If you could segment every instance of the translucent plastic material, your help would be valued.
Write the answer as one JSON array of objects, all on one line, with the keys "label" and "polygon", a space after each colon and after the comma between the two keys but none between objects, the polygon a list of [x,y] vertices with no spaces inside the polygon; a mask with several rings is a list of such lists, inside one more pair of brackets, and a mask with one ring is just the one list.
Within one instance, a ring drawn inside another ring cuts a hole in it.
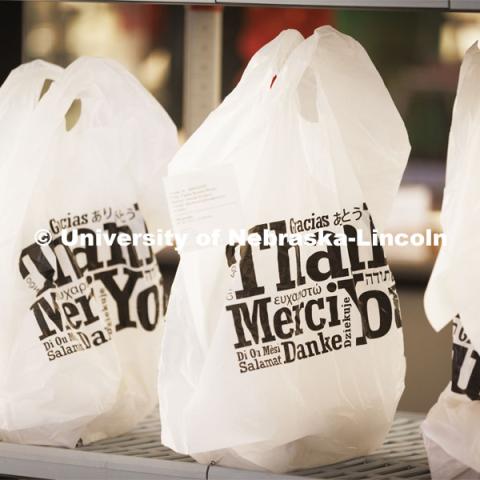
[{"label": "translucent plastic material", "polygon": [[[381,444],[390,427],[404,384],[403,339],[395,285],[381,248],[353,243],[347,246],[268,245],[197,248],[183,252],[169,303],[159,374],[160,411],[164,444],[201,462],[280,472],[343,460],[371,452]],[[325,26],[303,41],[296,32],[286,31],[255,55],[238,87],[185,144],[169,165],[169,177],[219,170],[228,167],[233,173],[230,189],[239,191],[238,217],[251,232],[310,232],[330,231],[355,236],[360,230],[369,239],[373,225],[383,226],[408,157],[409,145],[405,128],[380,77],[362,47],[352,39]]]},{"label": "translucent plastic material", "polygon": [[478,94],[478,83],[480,79],[480,51],[476,42],[466,53],[461,68],[449,140],[446,183],[441,216],[443,230],[446,235],[446,242],[441,247],[425,295],[425,308],[427,316],[433,327],[439,330],[453,319],[453,353],[452,380],[431,409],[423,426],[426,446],[433,479],[447,480],[455,478],[480,479],[480,446],[478,433],[480,429],[480,326],[479,312],[476,301],[478,287],[477,270],[480,266],[480,252],[478,248],[480,196],[478,186],[480,174],[480,98]]},{"label": "translucent plastic material", "polygon": [[[156,374],[163,324],[163,313],[161,277],[152,249],[142,244],[127,247],[115,242],[68,244],[74,233],[129,234],[168,226],[161,180],[168,162],[177,149],[176,128],[164,110],[125,69],[115,62],[94,58],[80,58],[59,75],[19,129],[16,148],[0,162],[0,243],[1,247],[0,291],[2,343],[0,362],[0,437],[6,441],[74,447],[80,438],[85,443],[125,432],[152,411],[157,402]],[[79,121],[67,131],[65,115],[75,101],[79,111]],[[7,99],[15,105],[17,94],[13,92]],[[38,88],[32,91],[34,99],[39,93]]]}]

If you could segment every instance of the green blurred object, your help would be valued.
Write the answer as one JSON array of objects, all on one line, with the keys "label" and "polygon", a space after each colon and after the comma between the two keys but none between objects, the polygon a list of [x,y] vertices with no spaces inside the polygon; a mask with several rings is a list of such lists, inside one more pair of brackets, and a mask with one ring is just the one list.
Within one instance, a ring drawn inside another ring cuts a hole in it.
[{"label": "green blurred object", "polygon": [[446,94],[439,92],[422,92],[415,95],[410,104],[406,116],[404,120],[409,129],[410,139],[411,144],[415,146],[415,155],[421,158],[442,158],[447,150],[449,131],[451,116],[451,105],[453,105],[454,95],[450,96],[450,102],[446,102]]},{"label": "green blurred object", "polygon": [[383,74],[390,73],[407,64],[429,63],[438,61],[439,40],[440,28],[444,21],[443,13],[432,11],[412,11],[408,12],[392,11],[357,11],[339,10],[336,15],[337,27],[343,32],[354,37],[365,47],[377,67],[381,69]]},{"label": "green blurred object", "polygon": [[[336,25],[339,30],[353,37],[361,43],[369,54],[390,91],[394,101],[402,96],[396,81],[400,74],[413,67],[421,67],[439,63],[439,45],[441,27],[445,20],[442,12],[426,11],[344,11],[338,10],[336,16]],[[412,92],[410,104],[401,113],[404,118],[410,137],[413,158],[435,158],[445,162],[450,120],[451,106],[455,92],[415,92],[415,85],[411,85]]]}]

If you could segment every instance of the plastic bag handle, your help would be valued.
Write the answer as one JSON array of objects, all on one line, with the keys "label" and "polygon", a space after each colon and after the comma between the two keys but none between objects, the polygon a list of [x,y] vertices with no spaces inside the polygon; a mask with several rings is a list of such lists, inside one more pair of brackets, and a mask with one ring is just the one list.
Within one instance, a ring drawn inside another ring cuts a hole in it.
[{"label": "plastic bag handle", "polygon": [[290,93],[295,93],[303,76],[312,63],[314,55],[318,47],[318,40],[317,30],[314,33],[295,48],[279,71],[275,83],[272,87],[272,97],[276,99],[281,96]]},{"label": "plastic bag handle", "polygon": [[[345,152],[345,166],[356,178],[356,182],[369,209],[377,229],[382,231],[391,208],[410,150],[406,129],[385,85],[367,53],[358,42],[328,26],[317,28],[312,36],[307,39],[293,51],[280,73],[272,91],[271,102],[278,105],[289,101],[293,105],[296,100],[295,96],[304,75],[311,66],[311,74],[315,79],[317,93],[316,100],[317,113],[334,136],[338,138],[338,144]],[[340,168],[337,160],[333,165]]]},{"label": "plastic bag handle", "polygon": [[[72,104],[76,99],[86,103],[93,101],[105,102],[105,96],[96,82],[96,68],[103,66],[104,62],[99,62],[95,65],[95,69],[92,69],[91,59],[82,57],[71,64],[65,71],[61,81],[55,83],[46,94],[44,105],[39,112],[39,116],[46,113],[52,115],[49,116],[51,129],[55,130],[64,120],[65,115]],[[82,109],[82,116],[89,113],[87,109]]]},{"label": "plastic bag handle", "polygon": [[[477,41],[469,48],[465,54],[460,70],[456,99],[453,107],[452,120],[452,127],[450,131],[448,150],[448,160],[446,170],[446,184],[448,189],[458,188],[459,184],[469,179],[467,172],[469,156],[466,151],[467,147],[470,143],[471,136],[474,135],[477,128],[480,109],[480,103],[477,92],[478,86],[477,81],[480,71],[480,49]],[[442,206],[442,217],[445,215],[444,206]],[[458,122],[461,127],[455,128]]]},{"label": "plastic bag handle", "polygon": [[[249,110],[248,106],[260,104],[271,94],[270,86],[273,78],[280,70],[291,52],[304,40],[302,35],[296,30],[285,30],[255,53],[245,70],[238,84],[216,109],[211,112],[199,128],[195,131],[182,148],[180,155],[175,156],[169,164],[168,171],[170,175],[181,173],[187,168],[199,168],[194,158],[200,158],[197,152],[205,149],[204,132],[209,128],[216,129],[216,122],[231,121],[233,112],[237,115]],[[195,152],[192,156],[186,152]],[[246,102],[245,98],[251,100]]]},{"label": "plastic bag handle", "polygon": [[[54,134],[63,124],[67,112],[74,100],[79,99],[83,101],[104,101],[105,97],[95,81],[95,74],[97,69],[105,65],[104,61],[96,63],[86,58],[81,58],[69,66],[47,92],[32,114],[20,139],[17,154],[13,156],[1,166],[0,187],[7,199],[1,207],[0,213],[4,222],[3,232],[8,235],[15,231],[19,231],[18,224],[23,217],[30,201],[36,180],[48,156],[46,150],[50,144]],[[19,158],[25,163],[24,173],[21,179],[11,179],[9,174],[11,162],[17,162]],[[13,212],[8,206],[16,204],[16,208]],[[86,113],[82,109],[82,116]],[[91,68],[93,62],[95,68]],[[93,115],[93,111],[88,114]]]},{"label": "plastic bag handle", "polygon": [[292,50],[304,40],[303,36],[296,30],[292,29],[288,29],[280,33],[277,37],[257,51],[253,56],[245,69],[239,82],[235,89],[227,96],[218,108],[220,111],[230,107],[231,103],[240,98],[244,98],[245,92],[255,90],[268,96],[273,77],[278,74]]},{"label": "plastic bag handle", "polygon": [[[284,105],[289,102],[293,103],[299,117],[301,116],[296,95],[299,90],[300,84],[307,70],[311,67],[316,87],[316,93],[314,101],[318,118],[318,133],[323,136],[321,142],[326,149],[335,148],[335,160],[332,164],[332,170],[339,185],[343,182],[342,178],[348,171],[354,177],[353,170],[349,161],[347,152],[343,144],[341,132],[335,115],[329,102],[327,94],[321,81],[320,74],[315,67],[315,57],[323,36],[327,34],[341,35],[331,27],[325,26],[316,29],[314,33],[295,48],[280,71],[277,79],[271,91],[270,101],[273,108]],[[348,205],[351,198],[363,197],[359,183],[353,178],[352,183],[358,185],[358,189],[351,188],[341,194],[337,191],[338,205]],[[310,173],[315,176],[318,164],[308,163],[307,168]]]},{"label": "plastic bag handle", "polygon": [[283,65],[295,46],[304,40],[303,36],[296,30],[292,29],[288,29],[283,31],[273,40],[256,52],[248,64],[239,83],[239,85],[256,77],[256,71],[266,63],[269,68],[263,72],[266,82],[261,86],[267,90],[270,88],[273,76],[278,74]]},{"label": "plastic bag handle", "polygon": [[11,99],[11,96],[16,94],[15,92],[21,90],[23,95],[27,95],[31,96],[35,103],[39,103],[42,86],[49,79],[55,81],[63,74],[63,68],[42,60],[34,60],[18,67],[11,71],[0,90],[0,107]]}]

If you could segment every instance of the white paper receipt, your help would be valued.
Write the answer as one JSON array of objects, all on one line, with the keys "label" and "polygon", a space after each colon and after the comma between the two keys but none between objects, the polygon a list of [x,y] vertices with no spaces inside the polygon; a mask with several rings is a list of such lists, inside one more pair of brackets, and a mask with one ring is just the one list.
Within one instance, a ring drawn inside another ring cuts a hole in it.
[{"label": "white paper receipt", "polygon": [[[233,165],[223,165],[193,173],[166,177],[164,180],[171,220],[176,234],[186,234],[190,237],[194,237],[200,234],[210,234],[216,230],[221,230],[223,239],[228,229],[238,229],[243,227],[243,218],[238,187]],[[192,238],[189,238],[188,244],[191,245]]]}]

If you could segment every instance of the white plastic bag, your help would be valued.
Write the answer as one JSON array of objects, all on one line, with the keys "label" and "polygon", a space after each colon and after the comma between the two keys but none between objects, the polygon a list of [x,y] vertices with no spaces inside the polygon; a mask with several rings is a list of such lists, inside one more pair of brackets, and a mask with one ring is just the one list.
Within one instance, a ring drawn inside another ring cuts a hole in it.
[{"label": "white plastic bag", "polygon": [[462,479],[475,480],[480,479],[480,460],[479,455],[478,432],[480,425],[480,357],[473,347],[462,325],[458,315],[453,322],[452,380],[440,396],[437,402],[431,409],[422,427],[432,478],[436,480]]},{"label": "white plastic bag", "polygon": [[476,270],[480,263],[480,254],[478,250],[478,237],[480,230],[477,212],[480,207],[480,196],[478,191],[480,139],[480,99],[478,95],[478,82],[480,78],[480,52],[476,42],[466,53],[461,68],[449,140],[446,183],[442,208],[442,225],[447,241],[442,245],[425,294],[425,309],[429,320],[437,331],[453,319],[453,354],[452,379],[430,411],[422,427],[433,479],[480,478],[480,448],[478,432],[480,427],[480,323],[476,304],[477,286]]},{"label": "white plastic bag", "polygon": [[[159,388],[163,443],[202,462],[281,472],[336,461],[369,453],[380,445],[389,428],[404,385],[403,341],[395,285],[380,246],[271,246],[261,242],[261,246],[190,248],[182,253],[169,304],[160,364]],[[408,156],[409,146],[405,128],[379,76],[362,47],[352,39],[325,26],[295,47],[278,70],[259,72],[260,83],[240,81],[241,97],[236,89],[185,144],[169,165],[169,184],[194,182],[198,176],[203,189],[199,197],[218,191],[234,205],[219,229],[232,225],[236,215],[250,232],[286,232],[324,229],[352,235],[363,229],[364,240],[370,237],[371,223],[366,201],[376,225],[383,225]],[[219,199],[213,195],[201,206],[196,228],[212,211],[208,204]],[[261,65],[254,56],[246,74],[254,75],[256,65]],[[274,52],[279,37],[258,54]]]},{"label": "white plastic bag", "polygon": [[[118,242],[67,246],[61,232],[69,232],[67,239],[73,240],[74,233],[145,233],[145,221],[154,227],[168,226],[161,182],[167,163],[177,148],[176,129],[166,113],[129,73],[115,62],[92,58],[81,58],[69,66],[50,88],[25,124],[16,152],[0,164],[0,243],[2,247],[0,281],[1,327],[7,345],[0,362],[0,438],[13,442],[73,446],[81,439],[86,443],[125,432],[152,411],[156,403],[156,368],[163,325],[161,276],[152,249],[140,243],[136,246],[121,246]],[[80,118],[70,131],[65,130],[65,115],[75,100],[80,100]],[[47,232],[52,241],[43,245],[35,243],[35,232],[45,230],[38,238],[45,240]]]}]

